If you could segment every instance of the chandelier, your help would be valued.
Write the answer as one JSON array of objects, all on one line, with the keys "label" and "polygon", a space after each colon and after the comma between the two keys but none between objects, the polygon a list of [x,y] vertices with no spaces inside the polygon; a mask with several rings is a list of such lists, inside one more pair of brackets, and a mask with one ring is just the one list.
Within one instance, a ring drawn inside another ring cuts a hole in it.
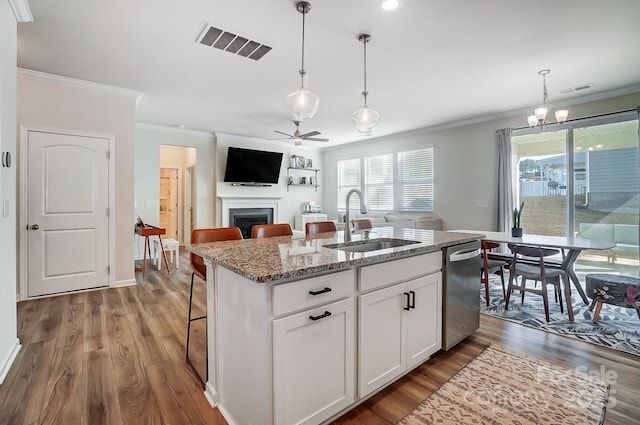
[{"label": "chandelier", "polygon": [[312,118],[317,110],[319,103],[319,97],[304,87],[305,72],[304,67],[304,47],[305,25],[305,16],[311,9],[311,4],[305,1],[296,2],[296,10],[301,13],[303,17],[302,24],[302,64],[299,72],[301,80],[299,89],[293,92],[285,98],[290,108],[294,121],[301,121]]},{"label": "chandelier", "polygon": [[[530,128],[534,128],[536,126],[542,127],[548,124],[546,117],[550,107],[548,103],[548,95],[546,83],[546,75],[550,73],[550,69],[543,69],[537,73],[543,77],[543,104],[534,110],[534,114],[528,116],[528,121]],[[567,120],[569,112],[568,110],[556,110],[555,113],[556,120],[559,124],[563,124]]]},{"label": "chandelier", "polygon": [[368,34],[359,35],[358,40],[362,42],[364,46],[364,89],[362,93],[364,99],[363,106],[352,114],[352,121],[357,131],[366,135],[370,135],[377,123],[379,118],[379,113],[368,108],[367,101],[367,97],[368,93],[366,83],[366,45],[371,40],[371,36]]}]

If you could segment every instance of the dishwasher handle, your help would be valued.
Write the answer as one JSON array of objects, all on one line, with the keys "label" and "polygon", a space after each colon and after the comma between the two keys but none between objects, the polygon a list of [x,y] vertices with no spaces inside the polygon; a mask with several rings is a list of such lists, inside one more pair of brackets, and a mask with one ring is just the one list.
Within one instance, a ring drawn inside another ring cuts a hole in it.
[{"label": "dishwasher handle", "polygon": [[466,250],[462,250],[454,252],[449,255],[449,261],[451,262],[455,262],[467,260],[475,257],[480,256],[480,248],[476,248],[478,249]]}]

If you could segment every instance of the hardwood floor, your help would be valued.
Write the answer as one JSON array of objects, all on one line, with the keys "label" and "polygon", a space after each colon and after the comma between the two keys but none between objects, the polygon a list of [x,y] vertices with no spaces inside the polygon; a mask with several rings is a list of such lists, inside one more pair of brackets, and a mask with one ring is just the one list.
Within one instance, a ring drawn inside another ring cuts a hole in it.
[{"label": "hardwood floor", "polygon": [[[181,260],[182,268],[169,274],[149,269],[143,282],[139,277],[138,286],[71,294],[18,303],[18,334],[23,347],[0,390],[0,425],[38,424],[86,425],[173,424],[226,424],[218,410],[210,407],[197,380],[185,363],[184,351],[190,275],[188,257],[183,253]],[[630,424],[640,422],[640,358],[483,315],[480,330],[451,351],[438,354],[408,375],[337,420],[336,424],[364,425],[395,424],[490,344],[495,343],[572,369],[581,368],[586,371],[616,373],[609,398],[616,403],[607,409],[606,424]],[[194,364],[204,366],[204,323],[194,322],[192,329]],[[194,295],[197,315],[204,312],[205,283],[198,281]]]}]

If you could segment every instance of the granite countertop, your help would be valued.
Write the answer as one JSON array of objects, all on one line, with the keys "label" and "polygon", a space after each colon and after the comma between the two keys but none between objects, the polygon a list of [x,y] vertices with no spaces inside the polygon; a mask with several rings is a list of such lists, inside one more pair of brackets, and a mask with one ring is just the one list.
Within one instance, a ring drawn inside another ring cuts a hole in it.
[{"label": "granite countertop", "polygon": [[[372,229],[367,237],[371,240],[385,238],[390,238],[416,241],[420,243],[393,248],[384,249],[368,252],[349,252],[323,247],[326,245],[344,242],[344,233],[341,231],[309,235],[304,239],[294,239],[289,236],[195,244],[186,249],[209,260],[214,264],[222,266],[256,283],[261,283],[309,277],[318,274],[346,269],[355,265],[371,264],[409,256],[437,251],[444,247],[481,239],[478,234],[454,233],[439,231],[385,227]],[[352,236],[352,242],[365,240],[365,232],[358,232]]]}]

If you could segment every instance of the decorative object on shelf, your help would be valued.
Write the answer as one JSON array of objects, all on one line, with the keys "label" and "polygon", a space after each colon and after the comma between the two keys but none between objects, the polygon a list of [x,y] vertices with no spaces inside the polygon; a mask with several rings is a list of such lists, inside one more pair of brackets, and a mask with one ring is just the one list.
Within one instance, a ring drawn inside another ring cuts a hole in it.
[{"label": "decorative object on shelf", "polygon": [[295,124],[296,128],[295,132],[292,134],[285,133],[277,130],[273,130],[277,133],[287,136],[288,137],[283,138],[267,139],[270,140],[277,140],[290,139],[294,140],[295,147],[301,145],[304,140],[324,142],[328,142],[330,140],[325,138],[320,138],[312,137],[321,134],[319,131],[312,131],[304,134],[300,132],[299,127],[300,121],[295,121],[294,119],[293,123]]},{"label": "decorative object on shelf", "polygon": [[358,40],[362,42],[364,47],[364,89],[362,93],[364,100],[363,106],[352,114],[352,121],[357,131],[366,135],[370,135],[377,123],[379,118],[379,113],[368,108],[367,101],[368,93],[366,83],[366,45],[371,40],[371,36],[368,34],[360,34]]},{"label": "decorative object on shelf", "polygon": [[309,168],[310,164],[306,162],[305,158],[297,155],[292,155],[290,163],[292,165],[287,168],[287,192],[290,186],[301,186],[314,187],[316,192],[318,187],[318,173],[320,170],[316,168]]},{"label": "decorative object on shelf", "polygon": [[304,83],[306,73],[304,69],[304,47],[305,25],[305,16],[311,9],[310,3],[305,1],[296,2],[296,10],[303,15],[302,26],[302,64],[299,72],[301,79],[300,88],[293,92],[285,98],[291,110],[292,115],[294,119],[300,121],[310,119],[315,113],[318,107],[319,101],[319,97],[305,88]]},{"label": "decorative object on shelf", "polygon": [[524,206],[524,202],[523,200],[520,204],[519,209],[518,207],[514,208],[512,215],[513,223],[512,231],[511,232],[513,237],[522,237],[523,231],[521,227],[520,228],[521,223],[520,218],[521,220],[521,216],[522,210]]},{"label": "decorative object on shelf", "polygon": [[313,164],[312,159],[310,159],[310,158],[306,160],[306,168],[313,168]]},{"label": "decorative object on shelf", "polygon": [[[548,124],[546,117],[550,107],[548,103],[548,95],[546,83],[546,75],[550,73],[550,69],[543,69],[537,73],[543,77],[543,104],[534,110],[534,114],[528,116],[528,122],[530,127],[540,126],[541,128]],[[559,124],[563,124],[567,120],[569,112],[568,110],[556,110],[555,115],[556,119]]]},{"label": "decorative object on shelf", "polygon": [[301,156],[295,156],[296,159],[295,168],[304,168],[305,162],[305,157]]}]

